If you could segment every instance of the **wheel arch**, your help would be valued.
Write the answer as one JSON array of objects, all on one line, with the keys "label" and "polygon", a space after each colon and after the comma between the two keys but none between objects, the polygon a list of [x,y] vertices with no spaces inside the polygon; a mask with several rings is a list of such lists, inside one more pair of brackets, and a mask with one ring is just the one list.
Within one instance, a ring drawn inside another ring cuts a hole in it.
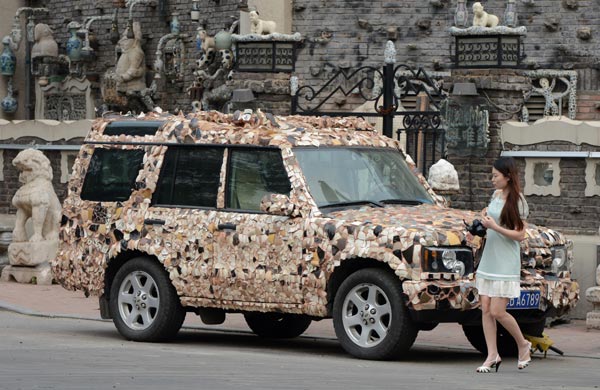
[{"label": "wheel arch", "polygon": [[346,278],[352,274],[362,269],[369,268],[376,268],[386,270],[395,275],[393,269],[386,263],[370,258],[355,257],[344,261],[337,267],[336,267],[331,275],[327,284],[327,294],[328,298],[327,305],[327,310],[328,316],[332,316],[335,296],[339,288]]},{"label": "wheel arch", "polygon": [[144,257],[156,262],[160,263],[157,257],[141,251],[133,250],[127,250],[129,251],[122,252],[107,261],[107,266],[105,270],[104,281],[104,290],[103,295],[107,301],[110,300],[110,293],[113,281],[117,273],[122,266],[127,262],[132,259],[140,257]]}]

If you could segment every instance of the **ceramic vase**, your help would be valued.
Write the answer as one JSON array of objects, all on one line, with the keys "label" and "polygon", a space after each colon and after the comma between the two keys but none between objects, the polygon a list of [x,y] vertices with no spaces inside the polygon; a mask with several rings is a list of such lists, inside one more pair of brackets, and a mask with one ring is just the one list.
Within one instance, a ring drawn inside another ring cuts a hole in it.
[{"label": "ceramic vase", "polygon": [[4,48],[0,56],[0,73],[6,76],[10,76],[14,75],[15,71],[16,63],[16,58],[11,48],[10,47],[9,43],[4,43]]},{"label": "ceramic vase", "polygon": [[461,28],[465,28],[467,27],[468,19],[468,11],[465,4],[465,0],[458,0],[458,2],[455,14],[454,19],[455,26]]},{"label": "ceramic vase", "polygon": [[508,27],[516,27],[518,22],[518,18],[517,16],[515,0],[508,0],[508,2],[506,10],[504,14],[504,25]]},{"label": "ceramic vase", "polygon": [[66,47],[67,54],[71,61],[77,61],[81,60],[82,40],[77,36],[77,32],[78,28],[76,27],[70,27],[69,31],[71,35],[67,42]]}]

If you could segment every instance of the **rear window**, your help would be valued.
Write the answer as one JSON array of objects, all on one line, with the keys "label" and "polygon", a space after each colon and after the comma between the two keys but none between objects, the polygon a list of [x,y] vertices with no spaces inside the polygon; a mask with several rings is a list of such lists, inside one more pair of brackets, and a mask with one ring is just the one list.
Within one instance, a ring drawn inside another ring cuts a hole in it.
[{"label": "rear window", "polygon": [[134,186],[135,180],[141,168],[144,154],[144,150],[132,150],[108,149],[96,148],[91,158],[84,182],[81,194],[81,198],[85,200],[100,201],[123,201],[129,199]]},{"label": "rear window", "polygon": [[164,205],[216,208],[220,176],[223,160],[224,149],[212,147],[170,147],[165,156],[158,184],[153,196],[153,204]]}]

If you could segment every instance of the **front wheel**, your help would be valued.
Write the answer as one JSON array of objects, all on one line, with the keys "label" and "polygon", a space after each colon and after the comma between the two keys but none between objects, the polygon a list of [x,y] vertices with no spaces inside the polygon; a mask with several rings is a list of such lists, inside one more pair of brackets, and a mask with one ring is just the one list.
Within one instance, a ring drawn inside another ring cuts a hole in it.
[{"label": "front wheel", "polygon": [[270,312],[266,313],[256,312],[251,312],[243,314],[246,322],[252,331],[257,335],[264,338],[274,338],[278,339],[293,338],[300,336],[308,328],[311,323],[311,319],[306,316],[294,314],[278,313]]},{"label": "front wheel", "polygon": [[[497,335],[496,339],[498,352],[501,356],[518,356],[518,348],[514,339],[507,330],[503,328],[500,324],[497,324]],[[473,347],[485,355],[487,355],[487,347],[483,330],[483,327],[479,325],[463,325],[463,332]],[[541,337],[544,329],[545,320],[541,320],[532,323],[518,324],[523,334],[537,337]]]},{"label": "front wheel", "polygon": [[336,335],[342,346],[347,352],[358,358],[374,360],[384,360],[401,357],[409,350],[416,338],[418,331],[409,316],[402,294],[400,280],[391,273],[381,269],[369,268],[354,272],[342,283],[335,297],[333,309],[333,322]]},{"label": "front wheel", "polygon": [[161,341],[173,338],[178,332],[185,318],[185,311],[181,305],[176,292],[164,268],[158,263],[148,258],[139,257],[126,262],[117,272],[113,281],[110,293],[110,309],[115,326],[121,335],[130,340],[139,341]]}]

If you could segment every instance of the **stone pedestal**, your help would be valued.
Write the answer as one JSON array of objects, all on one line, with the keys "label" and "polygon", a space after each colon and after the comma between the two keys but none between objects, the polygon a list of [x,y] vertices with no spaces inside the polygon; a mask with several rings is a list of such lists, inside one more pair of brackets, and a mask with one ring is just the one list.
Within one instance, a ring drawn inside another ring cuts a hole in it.
[{"label": "stone pedestal", "polygon": [[600,266],[597,267],[596,274],[596,281],[599,286],[591,287],[586,290],[586,299],[593,304],[593,310],[587,313],[586,324],[588,329],[600,329]]},{"label": "stone pedestal", "polygon": [[50,265],[46,262],[35,267],[17,266],[10,265],[4,268],[0,279],[3,281],[10,281],[12,277],[17,283],[30,283],[40,285],[52,285],[53,278]]},{"label": "stone pedestal", "polygon": [[56,255],[58,247],[58,241],[52,239],[51,241],[29,242],[25,242],[11,243],[8,248],[8,256],[10,264],[2,270],[1,281],[9,281],[11,277],[20,283],[33,283],[43,285],[48,285],[52,284],[52,275],[49,263]]}]

